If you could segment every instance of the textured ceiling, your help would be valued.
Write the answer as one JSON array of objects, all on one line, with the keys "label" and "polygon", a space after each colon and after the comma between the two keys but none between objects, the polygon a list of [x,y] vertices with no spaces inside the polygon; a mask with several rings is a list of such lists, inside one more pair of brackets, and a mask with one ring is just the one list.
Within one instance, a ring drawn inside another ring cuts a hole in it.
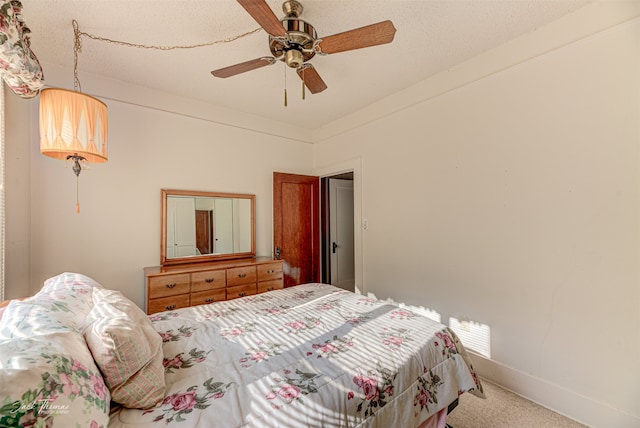
[{"label": "textured ceiling", "polygon": [[[84,72],[159,90],[309,129],[315,129],[412,85],[559,18],[590,2],[577,0],[300,0],[305,8],[301,18],[315,26],[319,38],[388,19],[392,20],[397,30],[394,41],[390,44],[313,58],[311,62],[329,87],[324,92],[301,99],[301,83],[294,70],[288,68],[281,62],[226,79],[215,78],[209,73],[213,70],[270,54],[267,34],[262,30],[234,41],[201,48],[166,51],[126,47],[83,37],[78,66],[81,83]],[[43,64],[54,64],[71,69],[73,62],[73,19],[77,20],[81,31],[110,39],[149,45],[191,45],[227,39],[256,29],[258,25],[235,0],[137,0],[133,1],[95,0],[30,0],[24,2],[24,17],[32,32],[32,48]],[[276,15],[282,17],[281,1],[266,0]],[[285,79],[288,90],[288,108],[283,106]],[[84,84],[83,92],[92,93],[91,88]]]}]

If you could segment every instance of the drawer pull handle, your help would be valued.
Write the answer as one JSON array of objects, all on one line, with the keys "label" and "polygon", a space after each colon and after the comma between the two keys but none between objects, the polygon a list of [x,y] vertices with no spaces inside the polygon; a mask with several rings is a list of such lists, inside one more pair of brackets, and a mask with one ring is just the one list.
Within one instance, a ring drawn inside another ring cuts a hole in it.
[{"label": "drawer pull handle", "polygon": [[246,294],[245,292],[241,292],[237,295],[239,295],[239,297],[243,297],[247,295]]},{"label": "drawer pull handle", "polygon": [[207,303],[211,303],[215,301],[215,299],[213,298],[209,298],[205,299],[206,304]]},{"label": "drawer pull handle", "polygon": [[174,305],[168,305],[164,308],[167,310],[172,310],[176,308],[176,304],[172,304]]},{"label": "drawer pull handle", "polygon": [[210,283],[214,282],[215,279],[213,278],[206,278],[205,281],[206,283]]},{"label": "drawer pull handle", "polygon": [[268,270],[267,273],[269,274],[273,274],[274,272],[274,270]]},{"label": "drawer pull handle", "polygon": [[170,283],[166,284],[166,287],[169,288],[173,288],[178,284],[174,282],[175,283]]},{"label": "drawer pull handle", "polygon": [[238,277],[240,278],[244,278],[246,277],[246,273],[241,273],[243,274],[239,274]]},{"label": "drawer pull handle", "polygon": [[268,286],[267,291],[271,291],[274,290],[274,287],[269,287]]}]

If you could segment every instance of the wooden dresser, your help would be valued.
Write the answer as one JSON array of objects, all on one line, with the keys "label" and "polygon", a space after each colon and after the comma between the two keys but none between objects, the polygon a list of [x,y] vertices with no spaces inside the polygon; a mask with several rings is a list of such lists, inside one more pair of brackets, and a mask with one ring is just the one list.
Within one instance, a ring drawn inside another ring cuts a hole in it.
[{"label": "wooden dresser", "polygon": [[265,257],[259,257],[235,260],[183,265],[148,267],[144,269],[146,285],[146,314],[227,300],[283,288],[283,261]]}]

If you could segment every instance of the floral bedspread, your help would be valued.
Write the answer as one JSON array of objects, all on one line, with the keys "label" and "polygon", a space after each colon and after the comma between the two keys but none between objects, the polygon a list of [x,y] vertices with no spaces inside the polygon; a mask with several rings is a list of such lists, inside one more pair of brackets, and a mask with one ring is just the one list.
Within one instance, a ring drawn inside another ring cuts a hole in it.
[{"label": "floral bedspread", "polygon": [[418,425],[467,390],[482,396],[482,389],[465,350],[453,332],[446,327],[418,314],[380,301],[323,284],[307,284],[234,300],[150,315],[155,328],[162,337],[167,388],[164,401],[154,408],[146,410],[116,409],[112,413],[109,427],[153,426],[250,427],[286,426],[291,427],[410,427]]},{"label": "floral bedspread", "polygon": [[0,314],[0,427],[44,427],[48,428],[75,427],[99,428],[108,426],[110,393],[83,338],[82,323],[93,306],[92,289],[101,286],[87,277],[71,273],[66,273],[47,281],[38,294],[22,301],[14,300]]}]

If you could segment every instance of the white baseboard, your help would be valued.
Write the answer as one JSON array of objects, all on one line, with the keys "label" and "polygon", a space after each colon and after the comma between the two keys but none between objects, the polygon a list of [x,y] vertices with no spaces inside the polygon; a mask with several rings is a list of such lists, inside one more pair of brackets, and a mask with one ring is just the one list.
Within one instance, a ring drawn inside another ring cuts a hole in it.
[{"label": "white baseboard", "polygon": [[640,417],[633,415],[612,407],[607,404],[582,395],[545,380],[517,370],[495,361],[469,351],[475,369],[480,376],[525,398],[562,415],[593,428],[607,428],[611,427],[628,428],[640,428]]}]

